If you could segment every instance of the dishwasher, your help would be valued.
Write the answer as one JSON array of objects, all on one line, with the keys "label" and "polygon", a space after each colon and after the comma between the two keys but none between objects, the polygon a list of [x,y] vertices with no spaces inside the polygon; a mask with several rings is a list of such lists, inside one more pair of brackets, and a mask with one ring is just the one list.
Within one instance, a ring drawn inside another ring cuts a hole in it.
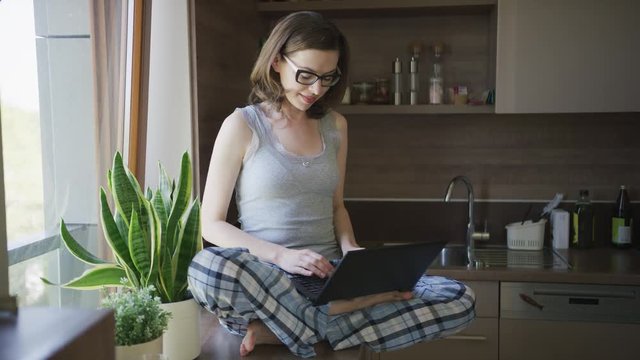
[{"label": "dishwasher", "polygon": [[500,360],[516,359],[520,360],[533,359],[577,359],[581,360],[624,359],[638,358],[637,346],[640,342],[640,286],[634,286],[543,283],[503,282],[500,286],[500,307],[499,338]]}]

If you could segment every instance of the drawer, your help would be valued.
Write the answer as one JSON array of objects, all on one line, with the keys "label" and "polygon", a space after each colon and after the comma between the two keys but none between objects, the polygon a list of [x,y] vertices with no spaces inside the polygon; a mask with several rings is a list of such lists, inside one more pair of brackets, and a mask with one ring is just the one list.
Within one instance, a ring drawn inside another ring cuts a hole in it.
[{"label": "drawer", "polygon": [[634,286],[571,284],[535,283],[503,282],[500,290],[501,304],[500,317],[514,319],[566,320],[571,321],[595,321],[625,323],[640,323],[640,287]]},{"label": "drawer", "polygon": [[620,324],[597,322],[569,321],[534,320],[512,319],[500,319],[500,333],[499,356],[500,360],[529,360],[552,359],[611,360],[625,360],[634,358],[632,348],[640,342],[640,325],[634,324]]}]

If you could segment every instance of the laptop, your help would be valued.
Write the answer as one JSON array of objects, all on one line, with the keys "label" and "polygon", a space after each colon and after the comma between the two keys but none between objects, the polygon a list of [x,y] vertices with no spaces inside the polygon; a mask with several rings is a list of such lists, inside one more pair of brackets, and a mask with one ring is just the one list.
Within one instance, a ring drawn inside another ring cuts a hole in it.
[{"label": "laptop", "polygon": [[330,277],[322,279],[316,276],[306,276],[295,274],[289,274],[290,279],[298,291],[315,305],[322,305],[334,300],[346,299],[396,290],[401,291],[411,291],[430,265],[445,246],[446,242],[423,242],[417,243],[389,246],[348,252],[339,262]]}]

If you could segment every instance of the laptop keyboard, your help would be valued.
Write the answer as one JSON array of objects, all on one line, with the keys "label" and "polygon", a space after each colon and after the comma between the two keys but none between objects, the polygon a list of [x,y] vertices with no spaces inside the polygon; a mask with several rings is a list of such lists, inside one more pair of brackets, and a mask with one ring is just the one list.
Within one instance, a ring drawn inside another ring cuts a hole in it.
[{"label": "laptop keyboard", "polygon": [[[307,297],[313,299],[317,298],[320,294],[326,282],[327,282],[330,277],[322,278],[315,276],[307,276],[296,274],[286,273],[288,277],[292,282],[298,291]],[[340,263],[341,259],[334,259],[329,262],[335,267]]]},{"label": "laptop keyboard", "polygon": [[295,287],[308,296],[311,295],[318,295],[324,286],[328,278],[322,278],[315,276],[307,276],[296,274],[290,276],[291,281],[293,282]]}]

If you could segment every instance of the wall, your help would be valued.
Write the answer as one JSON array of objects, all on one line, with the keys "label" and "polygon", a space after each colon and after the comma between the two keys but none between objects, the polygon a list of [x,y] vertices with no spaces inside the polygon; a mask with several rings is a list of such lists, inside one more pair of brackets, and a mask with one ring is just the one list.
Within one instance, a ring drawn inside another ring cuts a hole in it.
[{"label": "wall", "polygon": [[570,199],[576,199],[580,188],[590,189],[594,200],[614,201],[619,185],[625,184],[631,187],[630,197],[640,200],[640,178],[640,143],[637,139],[640,129],[637,113],[607,113],[603,114],[446,115],[400,116],[389,117],[353,115],[348,117],[350,129],[350,143],[346,187],[347,197],[375,198],[441,199],[450,179],[459,174],[467,175],[474,185],[477,198],[496,200],[510,199],[541,200],[551,199],[556,192],[562,192]]},{"label": "wall", "polygon": [[[450,204],[442,203],[448,182],[459,173],[468,176],[474,185],[476,200],[476,227],[482,229],[485,220],[493,242],[506,242],[504,225],[523,219],[530,203],[534,203],[532,214],[539,214],[544,206],[557,192],[563,193],[568,201],[560,206],[570,211],[581,187],[589,189],[596,204],[596,242],[606,244],[610,235],[612,206],[620,184],[628,185],[631,200],[640,200],[640,125],[637,113],[601,113],[595,114],[451,115],[398,116],[392,117],[353,115],[348,116],[350,143],[345,193],[352,200],[347,203],[357,237],[369,242],[420,241],[443,238],[463,241],[467,219],[466,190],[459,184],[454,190],[454,197],[460,201]],[[640,222],[640,207],[635,212],[635,224]],[[639,232],[635,230],[634,243],[638,243]]]},{"label": "wall", "polygon": [[259,48],[259,39],[266,29],[256,13],[254,0],[229,0],[212,2],[204,0],[195,0],[195,21],[197,68],[198,110],[201,192],[204,187],[208,167],[215,137],[222,122],[235,108],[245,104],[249,91],[249,76]]},{"label": "wall", "polygon": [[170,178],[176,178],[179,174],[181,155],[186,151],[192,154],[191,98],[189,34],[188,0],[153,2],[152,11],[149,77],[149,85],[146,162],[145,177],[145,186],[155,188],[158,183],[158,162],[162,162]]},{"label": "wall", "polygon": [[[570,209],[581,187],[590,189],[594,200],[608,202],[596,209],[602,218],[608,218],[619,185],[629,185],[631,200],[640,200],[640,124],[637,113],[462,115],[348,115],[350,143],[345,191],[356,234],[374,242],[424,239],[425,235],[441,237],[449,235],[462,239],[466,218],[466,203],[459,201],[447,206],[441,201],[450,178],[460,174],[468,175],[476,190],[478,222],[488,219],[493,241],[504,241],[504,225],[521,218],[530,202],[535,202],[534,213],[538,213],[556,192],[562,192],[570,200],[563,207]],[[254,44],[267,30],[267,24],[261,23],[249,1],[212,3],[196,1],[196,28],[197,40],[201,178],[205,178],[215,135],[222,121],[233,108],[244,105],[249,89],[246,80],[255,57]],[[599,240],[605,241],[607,225],[603,222],[600,227]],[[467,197],[462,188],[457,188],[453,196],[459,200]]]}]

